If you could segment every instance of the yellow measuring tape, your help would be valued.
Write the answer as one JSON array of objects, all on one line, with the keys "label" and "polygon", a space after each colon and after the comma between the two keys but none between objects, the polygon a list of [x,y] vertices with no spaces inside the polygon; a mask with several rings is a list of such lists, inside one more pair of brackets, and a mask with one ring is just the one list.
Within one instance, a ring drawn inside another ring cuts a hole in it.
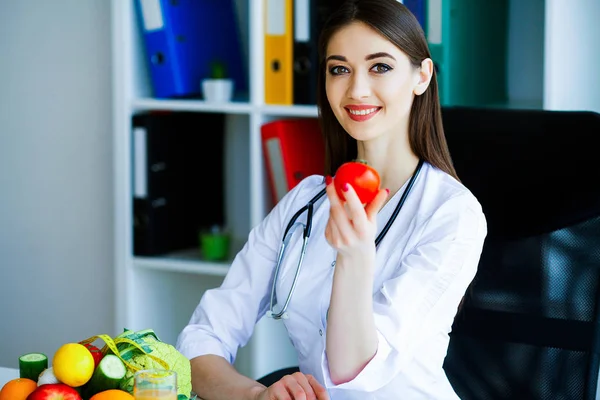
[{"label": "yellow measuring tape", "polygon": [[110,349],[116,356],[120,358],[129,369],[134,372],[140,370],[141,368],[134,365],[122,358],[118,349],[117,345],[121,343],[127,343],[133,346],[139,350],[144,354],[151,358],[164,368],[169,371],[170,367],[168,363],[161,359],[144,350],[139,344],[134,341],[130,339],[124,338],[118,338],[114,339],[108,335],[104,334],[100,334],[89,338],[79,342],[81,345],[90,344],[99,339],[104,340],[105,346],[102,350],[103,355],[107,353],[106,348]]}]

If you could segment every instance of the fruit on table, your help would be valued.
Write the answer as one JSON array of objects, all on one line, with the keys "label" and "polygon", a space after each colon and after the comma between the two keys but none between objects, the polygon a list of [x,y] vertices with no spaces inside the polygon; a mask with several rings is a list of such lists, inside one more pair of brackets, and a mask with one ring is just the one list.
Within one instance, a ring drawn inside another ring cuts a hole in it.
[{"label": "fruit on table", "polygon": [[114,354],[107,354],[101,361],[97,368],[95,370],[91,378],[82,388],[83,397],[88,398],[100,392],[112,389],[117,389],[122,379],[125,377],[127,370],[122,360]]},{"label": "fruit on table", "polygon": [[343,187],[347,184],[351,184],[362,204],[368,204],[375,198],[380,188],[380,177],[377,171],[364,160],[355,160],[342,164],[337,170],[334,177],[334,183],[337,194],[341,201],[345,199]]},{"label": "fruit on table", "polygon": [[75,388],[63,383],[57,383],[55,384],[45,384],[37,387],[27,398],[27,400],[82,400],[80,395]]},{"label": "fruit on table", "polygon": [[42,353],[29,353],[23,355],[19,357],[19,370],[21,378],[27,378],[32,380],[37,381],[39,376],[48,366],[48,359],[46,355]]},{"label": "fruit on table", "polygon": [[0,391],[0,400],[26,400],[29,394],[36,390],[38,384],[34,380],[26,378],[17,378],[6,382]]},{"label": "fruit on table", "polygon": [[66,343],[59,347],[53,357],[52,364],[54,374],[59,381],[72,387],[78,387],[83,385],[89,381],[95,369],[94,359],[90,351],[83,345],[79,343]]},{"label": "fruit on table", "polygon": [[103,353],[102,353],[101,349],[96,346],[89,343],[83,345],[89,350],[93,357],[95,366],[96,367],[98,366],[103,357]]},{"label": "fruit on table", "polygon": [[[121,358],[130,364],[141,369],[171,369],[177,373],[177,384],[178,394],[181,396],[189,397],[191,392],[191,366],[189,360],[172,345],[159,340],[155,333],[151,328],[143,331],[136,331],[127,330],[115,338],[115,341],[124,340],[130,340],[149,350],[147,354],[143,354],[137,347],[125,342],[119,343],[118,347]],[[125,377],[120,383],[119,388],[129,393],[133,393],[134,380],[134,372],[129,367]]]},{"label": "fruit on table", "polygon": [[119,389],[110,389],[98,393],[91,397],[90,400],[134,400],[134,396],[127,392]]},{"label": "fruit on table", "polygon": [[44,384],[61,383],[60,382],[56,377],[53,372],[53,368],[51,367],[46,369],[39,375],[37,383],[38,383],[38,387]]}]

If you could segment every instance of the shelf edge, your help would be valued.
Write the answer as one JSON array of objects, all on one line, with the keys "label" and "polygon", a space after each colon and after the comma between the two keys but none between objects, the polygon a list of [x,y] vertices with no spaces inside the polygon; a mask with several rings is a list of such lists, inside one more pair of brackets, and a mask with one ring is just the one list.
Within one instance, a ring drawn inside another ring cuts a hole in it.
[{"label": "shelf edge", "polygon": [[225,276],[229,270],[230,263],[220,262],[211,262],[198,260],[196,261],[180,260],[164,258],[135,257],[132,262],[134,269],[147,269],[168,272],[177,272],[204,275]]}]

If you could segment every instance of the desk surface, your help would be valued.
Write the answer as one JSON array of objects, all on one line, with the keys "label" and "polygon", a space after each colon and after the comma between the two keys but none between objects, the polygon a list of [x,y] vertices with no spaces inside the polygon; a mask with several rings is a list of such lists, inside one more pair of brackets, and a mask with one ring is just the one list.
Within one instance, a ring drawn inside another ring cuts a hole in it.
[{"label": "desk surface", "polygon": [[8,381],[19,377],[19,370],[17,369],[12,368],[0,367],[0,388]]}]

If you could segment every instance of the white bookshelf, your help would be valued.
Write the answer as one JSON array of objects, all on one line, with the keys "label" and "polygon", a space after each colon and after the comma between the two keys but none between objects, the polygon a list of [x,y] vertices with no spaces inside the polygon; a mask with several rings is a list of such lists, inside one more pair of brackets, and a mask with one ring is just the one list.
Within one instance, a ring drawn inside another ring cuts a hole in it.
[{"label": "white bookshelf", "polygon": [[[225,113],[226,119],[225,216],[237,247],[241,247],[250,229],[259,223],[266,214],[268,201],[261,149],[260,126],[273,119],[289,117],[316,117],[316,106],[273,106],[264,104],[263,41],[263,0],[236,0],[239,20],[243,34],[242,41],[249,71],[250,92],[247,100],[217,105],[198,100],[165,100],[152,98],[147,69],[143,61],[143,44],[135,13],[133,0],[112,0],[114,92],[115,265],[116,330],[153,328],[162,340],[173,343],[206,289],[220,285],[230,264],[201,261],[195,249],[162,257],[133,257],[132,252],[132,212],[130,123],[132,114],[140,111],[163,110]],[[552,33],[552,27],[543,23],[562,3],[557,0],[532,0],[525,5],[518,1],[511,0],[508,70],[509,74],[509,96],[513,107],[542,108],[547,104],[554,105],[554,93],[563,80],[560,76],[544,74],[544,70],[557,71],[556,47],[555,42],[543,39]],[[263,319],[258,325],[249,344],[240,351],[236,364],[242,373],[257,378],[275,369],[295,364],[295,356],[281,324]],[[523,26],[529,26],[527,40],[523,40]],[[580,0],[589,6],[593,0]],[[596,51],[591,57],[597,59],[600,52]],[[562,63],[571,65],[566,57]],[[537,21],[532,29],[530,21]]]},{"label": "white bookshelf", "polygon": [[[132,226],[131,154],[130,119],[134,113],[155,110],[206,112],[218,112],[226,115],[225,215],[228,227],[233,232],[235,249],[241,248],[251,228],[259,223],[267,212],[267,196],[261,149],[260,128],[263,123],[274,119],[288,117],[316,117],[316,106],[268,106],[262,101],[264,93],[262,26],[262,2],[253,0],[237,0],[236,4],[242,35],[242,42],[248,61],[250,92],[247,101],[235,101],[218,105],[200,100],[152,99],[149,76],[143,60],[143,41],[137,22],[133,0],[112,0],[113,31],[114,97],[115,239],[116,303],[116,330],[153,328],[162,340],[174,344],[178,334],[188,320],[205,290],[220,285],[229,268],[229,262],[208,262],[201,259],[196,248],[159,257],[133,257]],[[236,365],[243,374],[257,378],[278,368],[295,365],[296,359],[282,325],[273,321],[260,321],[249,344],[239,351]]]}]

